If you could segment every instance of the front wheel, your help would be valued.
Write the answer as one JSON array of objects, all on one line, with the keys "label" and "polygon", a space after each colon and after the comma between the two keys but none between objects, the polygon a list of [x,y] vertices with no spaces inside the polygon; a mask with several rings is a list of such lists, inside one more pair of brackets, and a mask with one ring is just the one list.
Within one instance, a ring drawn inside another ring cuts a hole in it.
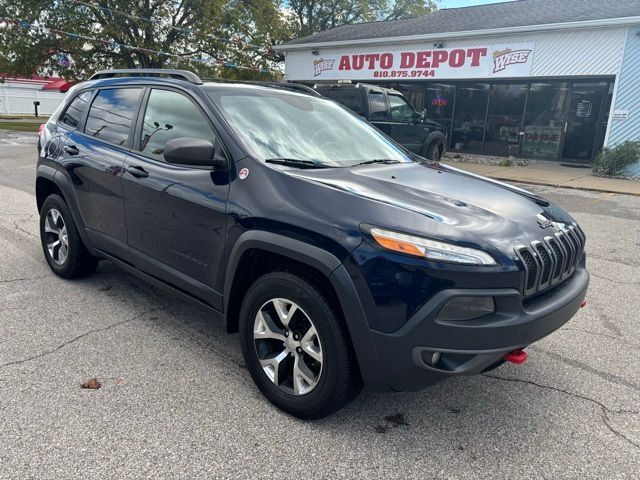
[{"label": "front wheel", "polygon": [[302,419],[318,419],[337,411],[356,397],[363,385],[344,322],[330,300],[320,288],[301,276],[285,272],[274,272],[261,277],[251,286],[244,299],[240,314],[240,338],[243,355],[249,371],[256,384],[269,401],[288,413]]}]

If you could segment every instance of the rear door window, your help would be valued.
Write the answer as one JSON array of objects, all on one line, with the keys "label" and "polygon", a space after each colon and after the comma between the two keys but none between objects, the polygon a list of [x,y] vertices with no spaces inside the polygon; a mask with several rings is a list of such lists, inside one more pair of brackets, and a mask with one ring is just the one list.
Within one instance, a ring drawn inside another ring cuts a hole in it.
[{"label": "rear door window", "polygon": [[173,91],[155,89],[151,91],[144,116],[140,141],[140,152],[159,156],[163,154],[165,144],[171,139],[183,137],[195,137],[205,139],[216,145],[216,136],[208,121],[191,100],[184,95]]},{"label": "rear door window", "polygon": [[71,102],[64,112],[59,118],[58,122],[68,128],[75,130],[77,127],[85,112],[91,97],[92,93],[91,91],[84,91],[75,97]]},{"label": "rear door window", "polygon": [[345,89],[333,89],[329,90],[325,90],[321,91],[323,95],[336,101],[359,115],[366,115],[363,106],[362,98],[360,90],[352,89],[349,90]]},{"label": "rear door window", "polygon": [[375,120],[376,119],[382,120],[386,119],[387,114],[386,109],[386,104],[383,93],[375,91],[370,91],[368,95],[369,99],[371,114],[371,119]]},{"label": "rear door window", "polygon": [[142,88],[113,88],[99,91],[91,106],[85,127],[85,134],[117,145],[126,145],[131,131],[133,118],[137,109]]}]

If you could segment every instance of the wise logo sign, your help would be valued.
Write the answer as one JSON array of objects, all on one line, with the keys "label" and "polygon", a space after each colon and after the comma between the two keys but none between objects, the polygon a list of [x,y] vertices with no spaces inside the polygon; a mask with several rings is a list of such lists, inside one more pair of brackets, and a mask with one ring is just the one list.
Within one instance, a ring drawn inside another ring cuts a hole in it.
[{"label": "wise logo sign", "polygon": [[506,69],[509,65],[520,64],[526,64],[532,51],[527,49],[515,50],[508,48],[501,51],[495,51],[493,54],[493,73],[501,72]]},{"label": "wise logo sign", "polygon": [[[506,77],[530,77],[533,60],[534,44],[523,44],[497,45],[463,48],[419,49],[393,49],[354,54],[325,54],[312,60],[312,71],[308,79],[328,79],[337,80],[346,79],[355,80],[409,78],[428,78],[451,79]],[[297,57],[287,58],[287,72],[301,70]]]}]

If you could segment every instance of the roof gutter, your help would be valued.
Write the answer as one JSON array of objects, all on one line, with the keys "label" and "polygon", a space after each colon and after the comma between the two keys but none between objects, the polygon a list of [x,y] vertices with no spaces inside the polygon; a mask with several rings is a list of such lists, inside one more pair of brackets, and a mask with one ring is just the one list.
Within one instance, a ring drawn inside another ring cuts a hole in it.
[{"label": "roof gutter", "polygon": [[557,23],[550,24],[532,25],[476,30],[413,35],[390,37],[332,41],[326,42],[315,42],[277,45],[273,47],[276,51],[284,51],[303,50],[312,48],[363,45],[397,43],[407,43],[421,41],[431,41],[436,40],[501,35],[505,34],[539,32],[576,29],[586,29],[591,28],[624,26],[640,24],[640,16],[625,17]]}]

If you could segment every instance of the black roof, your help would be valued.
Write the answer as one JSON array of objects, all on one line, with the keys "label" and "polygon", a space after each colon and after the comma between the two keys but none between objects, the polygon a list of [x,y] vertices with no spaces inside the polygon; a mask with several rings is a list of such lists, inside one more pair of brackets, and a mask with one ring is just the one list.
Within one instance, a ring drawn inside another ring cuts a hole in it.
[{"label": "black roof", "polygon": [[640,16],[640,0],[519,0],[508,2],[469,7],[438,10],[425,16],[391,21],[373,22],[341,26],[288,42],[283,46],[313,43],[343,41],[444,33],[537,25]]}]

